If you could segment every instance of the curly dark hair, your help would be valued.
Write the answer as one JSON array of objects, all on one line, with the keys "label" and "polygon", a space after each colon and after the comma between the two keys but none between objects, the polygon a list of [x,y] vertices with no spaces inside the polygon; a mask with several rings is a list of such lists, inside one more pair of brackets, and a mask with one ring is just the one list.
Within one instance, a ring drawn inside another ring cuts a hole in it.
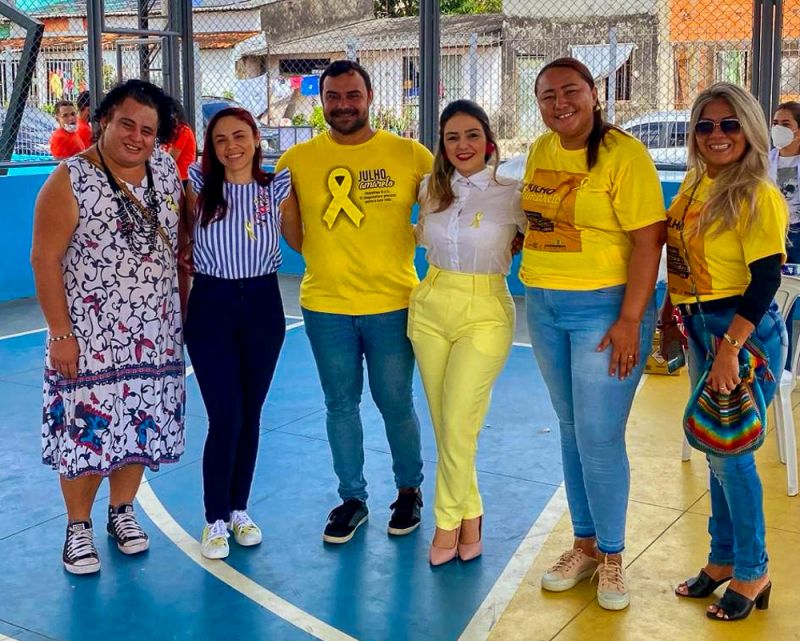
[{"label": "curly dark hair", "polygon": [[130,79],[115,86],[105,95],[96,110],[94,118],[98,122],[103,118],[109,118],[117,107],[128,98],[132,98],[139,103],[152,108],[157,112],[158,118],[157,138],[161,141],[169,141],[174,139],[177,123],[175,115],[175,101],[159,87],[149,82],[136,79]]}]

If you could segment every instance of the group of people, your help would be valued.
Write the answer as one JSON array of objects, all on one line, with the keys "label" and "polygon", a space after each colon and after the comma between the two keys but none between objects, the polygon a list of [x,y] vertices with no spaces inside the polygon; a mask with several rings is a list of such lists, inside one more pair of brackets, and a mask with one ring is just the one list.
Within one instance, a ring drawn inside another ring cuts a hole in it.
[{"label": "group of people", "polygon": [[[51,135],[49,143],[51,154],[56,160],[63,160],[81,153],[90,148],[94,141],[94,132],[91,121],[90,95],[88,91],[83,91],[78,95],[75,103],[66,99],[57,101],[54,106],[54,115],[58,126]],[[160,140],[161,147],[171,155],[175,161],[185,188],[188,179],[188,168],[195,162],[197,155],[197,143],[182,105],[175,100],[172,115],[176,122],[172,140]]]},{"label": "group of people", "polygon": [[[655,167],[643,143],[605,121],[592,73],[575,58],[559,58],[541,68],[534,90],[548,132],[532,143],[522,183],[497,177],[498,144],[485,111],[472,101],[457,100],[442,110],[435,156],[415,141],[370,127],[372,88],[368,72],[354,61],[333,61],[320,77],[320,97],[329,130],[286,151],[273,174],[262,171],[258,129],[249,112],[230,107],[208,122],[202,163],[191,165],[185,194],[174,162],[155,143],[174,139],[174,102],[151,84],[132,80],[110,91],[95,114],[101,132],[95,145],[57,167],[37,199],[32,259],[40,301],[48,324],[43,433],[44,461],[58,471],[69,518],[62,560],[67,570],[81,575],[100,569],[89,512],[102,476],[111,477],[107,530],[124,554],[139,553],[150,544],[131,506],[144,469],[177,460],[183,451],[185,406],[182,350],[185,337],[210,422],[202,465],[205,517],[200,549],[208,559],[228,556],[230,531],[240,546],[257,545],[263,534],[246,511],[256,460],[261,412],[286,332],[276,274],[281,262],[279,235],[306,260],[299,301],[325,400],[327,432],[341,503],[330,512],[322,534],[325,543],[346,544],[369,516],[360,407],[366,363],[370,392],[384,420],[397,491],[386,530],[395,537],[411,533],[420,525],[423,481],[419,423],[412,400],[413,365],[419,365],[438,449],[434,498],[435,532],[428,553],[432,566],[481,556],[484,513],[474,460],[494,383],[511,349],[516,309],[505,282],[514,251],[522,251],[520,278],[526,287],[527,321],[533,351],[558,416],[565,483],[575,542],[542,576],[543,589],[562,592],[598,574],[598,604],[609,610],[625,609],[630,600],[623,562],[630,477],[624,431],[658,317],[653,295],[662,249],[667,244],[669,295],[660,313],[662,332],[676,332],[672,307],[678,306],[689,334],[691,379],[696,380],[705,357],[706,332],[724,338],[709,379],[716,390],[737,385],[739,349],[752,332],[765,344],[772,370],[785,359],[786,329],[770,304],[779,283],[788,222],[786,202],[770,177],[768,129],[756,99],[735,86],[721,82],[700,93],[692,107],[688,175],[667,212]],[[704,570],[675,589],[681,597],[706,597],[728,580],[728,590],[706,613],[716,620],[736,620],[768,605],[769,593],[761,487],[752,454],[724,458],[711,456],[711,552]],[[428,273],[418,282],[413,260],[418,243],[427,251]],[[776,387],[761,370],[767,401]],[[420,204],[418,223],[411,225],[410,210]]]}]

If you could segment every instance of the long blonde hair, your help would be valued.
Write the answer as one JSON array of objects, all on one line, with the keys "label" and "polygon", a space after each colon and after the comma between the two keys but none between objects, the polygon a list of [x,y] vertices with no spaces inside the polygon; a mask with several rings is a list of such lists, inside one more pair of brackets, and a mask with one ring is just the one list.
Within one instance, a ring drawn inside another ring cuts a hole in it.
[{"label": "long blonde hair", "polygon": [[487,152],[484,157],[486,162],[494,165],[494,179],[496,180],[497,163],[499,158],[499,151],[494,134],[491,129],[489,118],[485,111],[473,101],[462,99],[449,103],[441,113],[439,125],[439,140],[434,161],[433,169],[428,182],[426,197],[427,204],[432,207],[432,213],[444,211],[452,204],[455,198],[451,182],[455,169],[447,157],[444,140],[444,131],[446,123],[454,116],[459,113],[474,117],[481,124],[487,143]]},{"label": "long blonde hair", "polygon": [[695,180],[699,182],[708,168],[698,149],[695,127],[708,103],[716,99],[726,100],[739,120],[746,143],[745,153],[740,160],[722,169],[715,178],[707,204],[700,217],[697,233],[703,233],[718,222],[717,232],[736,228],[743,203],[750,214],[744,224],[748,228],[757,214],[755,203],[758,190],[762,183],[768,183],[768,164],[769,136],[763,111],[754,97],[747,91],[733,84],[721,82],[708,87],[697,96],[692,107],[689,126],[691,134],[688,141],[688,169],[694,172]]}]

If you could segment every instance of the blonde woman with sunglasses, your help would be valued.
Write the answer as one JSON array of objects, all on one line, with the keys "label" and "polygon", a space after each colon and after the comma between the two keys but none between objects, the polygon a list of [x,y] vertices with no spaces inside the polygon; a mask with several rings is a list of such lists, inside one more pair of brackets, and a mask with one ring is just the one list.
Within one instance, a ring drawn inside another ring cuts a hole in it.
[{"label": "blonde woman with sunglasses", "polygon": [[[715,336],[720,339],[708,380],[715,392],[732,392],[739,382],[739,351],[749,337],[754,335],[766,350],[770,371],[756,370],[766,403],[773,397],[786,355],[787,338],[783,320],[771,304],[781,280],[781,265],[785,258],[785,236],[788,223],[788,208],[780,192],[768,176],[768,130],[759,104],[747,91],[727,83],[717,83],[697,96],[690,117],[689,171],[668,213],[669,295],[661,314],[666,326],[670,323],[674,304],[681,310],[689,341],[689,371],[693,386],[698,382],[706,357],[706,347]],[[707,608],[707,617],[723,622],[746,618],[754,607],[768,608],[771,585],[768,574],[762,487],[752,452],[732,456],[709,456],[711,513],[708,529],[711,536],[709,560],[700,573],[677,586],[676,595],[692,598],[708,598],[719,586],[731,581],[723,597]]]}]

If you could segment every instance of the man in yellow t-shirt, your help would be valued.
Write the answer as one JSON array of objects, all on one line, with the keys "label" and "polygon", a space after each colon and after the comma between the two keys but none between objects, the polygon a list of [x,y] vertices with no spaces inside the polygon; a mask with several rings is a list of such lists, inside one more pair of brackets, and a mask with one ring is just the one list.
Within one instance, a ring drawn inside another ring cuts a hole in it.
[{"label": "man in yellow t-shirt", "polygon": [[331,129],[285,152],[275,171],[290,167],[298,211],[287,211],[288,216],[300,216],[303,224],[302,254],[307,265],[300,292],[301,308],[325,397],[327,431],[342,504],[331,511],[322,538],[328,543],[346,543],[368,518],[366,483],[363,474],[363,431],[359,409],[363,385],[363,360],[367,365],[371,394],[382,415],[393,458],[393,468],[398,492],[387,532],[400,536],[414,531],[420,522],[422,467],[419,424],[412,402],[413,351],[406,334],[409,294],[418,281],[413,262],[415,243],[410,217],[422,177],[432,169],[432,154],[418,142],[371,128],[368,113],[373,96],[369,74],[355,62],[342,60],[331,63],[320,77],[320,91],[325,119]]}]

